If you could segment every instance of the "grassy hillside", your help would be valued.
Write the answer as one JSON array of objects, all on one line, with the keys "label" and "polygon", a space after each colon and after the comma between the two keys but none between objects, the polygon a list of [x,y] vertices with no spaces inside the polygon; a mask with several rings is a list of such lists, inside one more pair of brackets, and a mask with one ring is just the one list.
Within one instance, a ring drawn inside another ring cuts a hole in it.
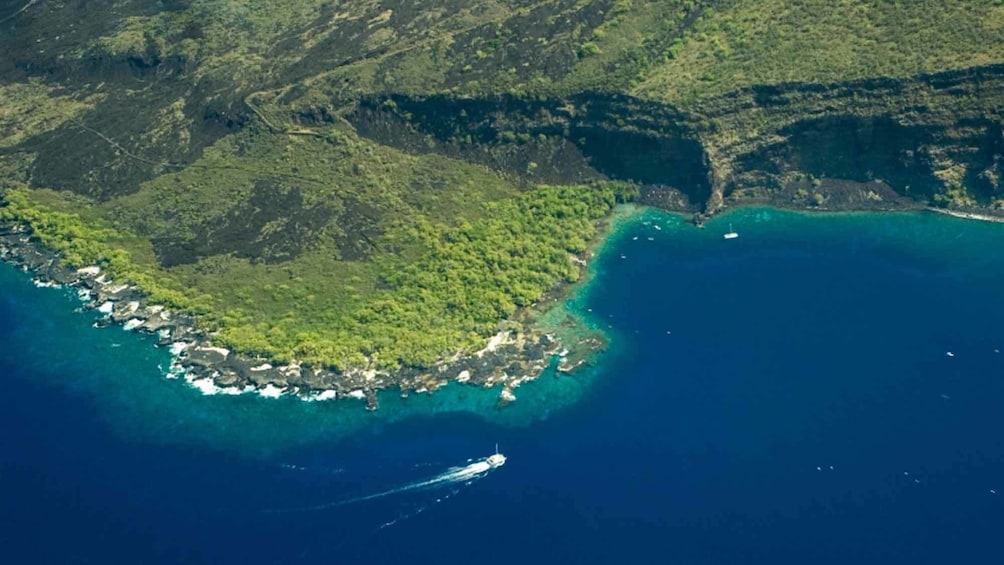
[{"label": "grassy hillside", "polygon": [[903,77],[1001,62],[1004,58],[1004,3],[999,0],[954,1],[916,0],[907,2],[846,0],[737,0],[720,9],[707,11],[665,52],[665,61],[647,70],[643,80],[632,89],[636,95],[685,104],[747,86],[788,82],[834,82],[873,77]]},{"label": "grassy hillside", "polygon": [[81,204],[47,191],[10,190],[0,220],[28,222],[46,245],[61,250],[65,261],[75,266],[99,264],[115,278],[136,284],[158,302],[199,315],[208,329],[218,331],[218,344],[285,362],[297,360],[345,369],[355,367],[395,368],[401,365],[427,366],[458,351],[479,348],[483,338],[497,331],[497,324],[521,308],[532,304],[557,283],[575,281],[580,273],[570,254],[583,252],[595,232],[595,222],[608,214],[616,198],[610,188],[584,187],[541,187],[524,195],[487,205],[481,217],[452,227],[431,221],[418,212],[396,220],[374,241],[376,249],[369,261],[345,261],[322,244],[292,260],[271,264],[229,254],[217,254],[188,265],[165,269],[149,254],[149,240],[119,230],[104,218],[85,220],[70,210]]},{"label": "grassy hillside", "polygon": [[[838,105],[806,93],[794,105],[748,110],[763,101],[741,88],[787,82],[830,83],[870,77],[897,77],[1004,62],[1004,3],[1000,0],[957,2],[862,0],[436,0],[419,3],[401,0],[168,0],[115,0],[98,15],[87,0],[32,4],[0,2],[0,191],[8,191],[0,217],[30,222],[44,243],[62,250],[73,264],[98,262],[148,291],[157,300],[194,313],[230,348],[279,360],[301,359],[342,368],[424,366],[458,351],[476,351],[514,312],[578,273],[571,254],[581,252],[615,201],[640,192],[648,203],[698,210],[732,170],[758,180],[755,163],[778,163],[779,129],[825,113],[854,113],[853,93]],[[982,202],[996,201],[1001,167],[994,118],[983,104],[965,104],[969,130],[923,139],[975,140],[973,150],[935,155],[933,168],[967,179],[960,155],[977,155]],[[911,116],[893,90],[869,99],[869,119]],[[837,142],[812,133],[804,141],[806,155]],[[891,170],[904,158],[891,152],[883,163]],[[876,128],[855,123],[843,138]],[[965,192],[964,181],[953,181],[952,190]],[[736,146],[757,158],[743,161]]]}]

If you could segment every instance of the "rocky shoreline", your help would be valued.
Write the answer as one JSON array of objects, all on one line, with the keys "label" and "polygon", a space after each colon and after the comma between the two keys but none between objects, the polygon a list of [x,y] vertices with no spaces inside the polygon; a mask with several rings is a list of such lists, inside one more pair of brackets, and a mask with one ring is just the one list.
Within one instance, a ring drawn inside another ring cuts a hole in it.
[{"label": "rocky shoreline", "polygon": [[[406,367],[395,371],[353,370],[342,372],[301,364],[277,364],[266,358],[254,358],[214,345],[212,333],[199,328],[194,316],[173,312],[160,305],[148,303],[142,290],[110,279],[97,265],[76,269],[63,266],[59,255],[33,239],[30,227],[17,223],[0,223],[0,260],[32,274],[36,286],[74,287],[86,307],[103,314],[94,325],[100,327],[115,325],[127,330],[158,336],[157,346],[171,349],[173,359],[167,377],[181,378],[205,394],[234,394],[253,393],[273,398],[289,394],[304,400],[354,399],[365,402],[367,410],[379,409],[377,391],[398,388],[404,398],[412,393],[431,392],[451,382],[486,388],[500,386],[499,403],[500,408],[516,400],[515,389],[525,382],[535,380],[556,360],[558,373],[570,373],[587,363],[595,351],[603,349],[605,344],[594,336],[566,346],[553,334],[542,332],[527,320],[510,322],[480,351],[466,355],[458,355],[425,369]],[[896,198],[891,190],[861,207],[861,200],[823,188],[830,206],[808,206],[782,195],[745,194],[733,200],[728,208],[763,205],[808,211],[929,211],[972,220],[1004,222],[1004,216],[985,210],[958,210],[932,207],[904,198]],[[698,225],[728,209],[722,208],[708,214],[696,214],[692,220]],[[585,269],[585,260],[576,260]],[[550,295],[541,302],[556,299]]]},{"label": "rocky shoreline", "polygon": [[[987,207],[934,206],[927,202],[899,194],[888,184],[880,180],[860,182],[843,179],[823,179],[817,184],[808,185],[803,181],[790,182],[781,188],[769,190],[765,188],[736,190],[727,196],[720,207],[692,214],[692,222],[699,226],[712,218],[738,208],[756,206],[764,206],[787,210],[816,213],[886,212],[931,212],[971,220],[1004,223],[1004,210]],[[687,209],[680,209],[679,213],[687,213]]]},{"label": "rocky shoreline", "polygon": [[214,345],[212,334],[199,328],[194,317],[173,312],[160,305],[148,304],[143,293],[133,286],[112,280],[97,265],[74,269],[62,265],[59,255],[33,239],[30,227],[15,223],[0,224],[0,259],[32,274],[37,285],[75,288],[85,307],[104,314],[94,326],[121,325],[124,329],[158,336],[158,346],[171,348],[173,360],[168,376],[181,377],[206,394],[236,394],[256,392],[265,397],[292,395],[307,400],[328,400],[350,398],[364,401],[368,411],[379,407],[377,391],[399,387],[402,395],[434,391],[452,381],[472,386],[492,387],[501,385],[499,407],[516,401],[515,389],[523,383],[538,378],[557,357],[559,372],[570,372],[582,364],[588,355],[581,350],[591,352],[603,347],[597,339],[573,345],[577,350],[571,353],[556,337],[533,328],[528,324],[511,324],[490,339],[486,347],[473,354],[456,356],[425,369],[406,367],[396,371],[358,370],[340,372],[304,364],[274,364],[264,358],[251,358]]}]

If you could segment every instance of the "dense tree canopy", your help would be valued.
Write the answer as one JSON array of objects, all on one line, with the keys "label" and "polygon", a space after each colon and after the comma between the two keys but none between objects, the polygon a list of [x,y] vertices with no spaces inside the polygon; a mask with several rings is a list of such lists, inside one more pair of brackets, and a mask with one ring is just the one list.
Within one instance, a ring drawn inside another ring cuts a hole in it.
[{"label": "dense tree canopy", "polygon": [[[571,255],[584,252],[596,233],[596,224],[615,205],[616,195],[609,186],[542,186],[519,196],[488,204],[481,219],[451,227],[423,219],[391,229],[380,245],[408,252],[383,254],[376,258],[380,290],[369,294],[353,308],[341,308],[339,303],[314,303],[311,316],[288,316],[277,320],[258,317],[253,311],[236,308],[222,313],[211,307],[216,297],[202,295],[198,289],[183,287],[166,272],[153,273],[136,265],[118,244],[125,236],[109,228],[86,225],[77,214],[54,211],[32,202],[28,191],[12,191],[7,198],[9,204],[0,210],[0,219],[30,223],[38,240],[62,252],[64,260],[75,267],[99,263],[115,278],[131,282],[150,295],[152,301],[200,314],[219,331],[219,343],[253,355],[261,355],[284,361],[297,360],[343,368],[368,365],[389,368],[405,365],[425,366],[460,350],[478,348],[516,308],[529,306],[559,282],[576,280],[580,272]],[[298,290],[287,285],[276,290],[278,301],[292,303],[312,300],[299,295]]]}]

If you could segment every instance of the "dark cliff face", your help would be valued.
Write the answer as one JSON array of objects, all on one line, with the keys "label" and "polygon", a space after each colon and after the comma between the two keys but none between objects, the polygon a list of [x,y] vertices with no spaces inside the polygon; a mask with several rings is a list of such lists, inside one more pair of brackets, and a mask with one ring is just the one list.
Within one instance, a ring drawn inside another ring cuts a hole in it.
[{"label": "dark cliff face", "polygon": [[349,118],[359,133],[378,142],[417,152],[437,152],[479,162],[521,178],[525,182],[567,183],[601,179],[630,180],[644,187],[646,198],[673,208],[699,209],[712,193],[706,159],[699,137],[687,121],[689,117],[668,106],[650,103],[625,96],[589,93],[562,99],[507,97],[483,99],[443,97],[395,97],[363,100]]},{"label": "dark cliff face", "polygon": [[732,189],[743,186],[745,173],[756,172],[774,179],[774,185],[767,188],[783,188],[785,173],[800,172],[815,178],[828,178],[867,182],[880,179],[908,194],[931,199],[941,187],[933,173],[932,164],[924,150],[937,140],[937,128],[929,126],[904,126],[887,117],[864,117],[849,115],[835,116],[802,121],[778,131],[787,141],[768,145],[762,148],[739,156],[736,160]]},{"label": "dark cliff face", "polygon": [[[925,203],[989,206],[1002,198],[1004,66],[997,65],[905,79],[874,79],[832,84],[788,84],[754,87],[698,102],[687,110],[611,92],[587,92],[557,97],[530,94],[465,97],[453,94],[423,95],[388,94],[359,97],[352,89],[336,100],[281,107],[306,126],[332,126],[345,108],[353,108],[346,116],[360,134],[379,143],[419,153],[435,152],[486,165],[515,177],[524,185],[615,179],[638,183],[642,202],[670,209],[714,212],[728,202],[751,196],[777,203],[806,204],[836,182],[880,183],[895,195]],[[38,78],[54,84],[79,84],[78,99],[94,95],[94,107],[55,129],[35,136],[14,147],[0,149],[0,157],[18,152],[32,155],[32,166],[24,173],[33,186],[69,190],[105,200],[136,191],[144,181],[190,166],[213,142],[252,123],[256,117],[245,101],[250,86],[216,82],[209,74],[195,80],[191,63],[149,38],[134,49],[123,52],[95,50],[86,39],[110,34],[116,27],[99,19],[83,17],[89,3],[77,0],[57,9],[43,2],[18,22],[0,25],[0,45],[9,56],[0,59],[0,72],[12,79]],[[361,19],[314,48],[328,57],[305,56],[274,78],[281,85],[372,53],[357,53],[348,36],[368,25]],[[504,53],[530,62],[539,46],[523,41],[474,61],[469,69],[450,72],[490,76]],[[544,35],[550,17],[578,4],[570,0],[517,17],[522,27]],[[158,3],[123,1],[121,15],[139,16],[186,8],[186,1]],[[560,26],[597,27],[610,2],[597,2]],[[556,80],[574,53],[560,49],[547,52],[545,74]],[[57,27],[67,28],[58,50],[48,44],[41,54],[35,43]],[[393,2],[396,16],[410,22],[421,11],[404,2]],[[201,39],[198,25],[181,28],[171,39]],[[293,33],[270,48],[276,53],[296,49]],[[468,49],[463,38],[487,32],[480,27],[458,34],[454,49]],[[296,100],[301,87],[295,86],[278,99],[280,105]],[[450,74],[442,88],[461,85],[460,79]],[[805,191],[804,202],[778,196]],[[78,50],[85,55],[66,59],[56,54]],[[379,84],[380,92],[400,92],[391,84]],[[480,38],[509,45],[499,36]],[[329,17],[334,7],[325,7],[320,17]]]},{"label": "dark cliff face", "polygon": [[847,114],[801,121],[778,131],[783,140],[736,157],[732,183],[726,190],[740,189],[752,183],[750,179],[767,177],[773,180],[768,188],[783,188],[790,173],[801,172],[817,179],[842,179],[863,183],[880,181],[892,187],[897,193],[924,201],[934,201],[947,190],[961,185],[978,204],[989,205],[994,198],[1002,196],[999,180],[1004,146],[1000,122],[987,118],[966,119],[947,124],[925,124],[905,125],[888,116],[866,117]]},{"label": "dark cliff face", "polygon": [[[600,74],[620,79],[560,84],[579,63],[592,61],[580,48],[617,25],[621,2],[562,0],[529,4],[496,21],[483,4],[470,0],[444,0],[432,7],[401,0],[380,3],[343,19],[339,2],[320,5],[311,17],[273,35],[248,35],[253,53],[276,63],[245,77],[231,60],[213,58],[232,51],[225,41],[204,53],[174,48],[183,40],[205,47],[215,36],[188,0],[120,0],[108,18],[93,18],[93,1],[71,0],[56,4],[41,1],[15,19],[0,22],[0,75],[8,82],[42,81],[90,105],[87,111],[14,147],[0,148],[0,160],[20,152],[33,164],[16,170],[34,186],[61,189],[107,199],[137,191],[144,181],[188,167],[211,144],[267,115],[274,119],[266,128],[280,133],[289,121],[338,129],[343,113],[364,137],[412,152],[435,152],[480,163],[514,176],[523,184],[580,182],[607,178],[636,182],[644,203],[675,209],[713,212],[728,202],[751,196],[770,199],[787,192],[822,192],[835,181],[882,184],[897,195],[922,202],[992,205],[1001,198],[1004,65],[988,66],[905,79],[881,78],[829,84],[786,84],[752,87],[690,103],[686,110],[620,94],[680,36],[713,2],[688,2],[687,15],[608,64]],[[114,37],[126,20],[167,14],[185,23],[147,29],[122,45],[103,46],[94,39]],[[0,0],[3,13],[12,13],[24,3]],[[433,49],[428,42],[434,31],[450,39]],[[555,96],[501,92],[562,92]],[[366,60],[370,70],[347,70]],[[386,30],[375,24],[394,15]],[[466,14],[461,26],[450,14]],[[315,34],[333,23],[330,34]]]},{"label": "dark cliff face", "polygon": [[[919,203],[971,206],[989,206],[1004,195],[1000,181],[1004,99],[1004,66],[992,66],[899,80],[875,79],[828,85],[785,85],[750,89],[704,103],[698,110],[712,126],[702,130],[701,137],[713,159],[717,182],[711,209],[725,197],[751,191],[760,196],[801,188],[824,193],[829,180],[856,183],[877,183]],[[813,180],[807,187],[800,184],[807,178]]]},{"label": "dark cliff face", "polygon": [[[669,106],[620,95],[589,93],[560,99],[524,97],[460,98],[447,96],[415,97],[397,96],[363,99],[349,118],[360,133],[379,142],[415,152],[438,152],[482,163],[530,181],[558,183],[607,178],[631,181],[640,185],[643,202],[669,208],[713,212],[723,206],[726,198],[740,199],[749,194],[778,203],[818,205],[829,189],[855,187],[891,205],[881,192],[917,203],[989,205],[1002,194],[1004,67],[996,66],[901,80],[879,79],[828,85],[794,84],[749,89],[706,101],[687,113]],[[780,195],[790,191],[805,191],[804,203]],[[841,206],[855,207],[853,198]]]}]

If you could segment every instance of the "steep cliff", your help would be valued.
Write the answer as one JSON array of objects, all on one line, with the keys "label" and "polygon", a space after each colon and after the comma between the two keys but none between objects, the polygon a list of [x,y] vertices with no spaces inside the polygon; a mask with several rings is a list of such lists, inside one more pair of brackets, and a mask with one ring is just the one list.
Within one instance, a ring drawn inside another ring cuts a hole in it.
[{"label": "steep cliff", "polygon": [[360,134],[381,143],[416,152],[437,152],[499,168],[528,182],[574,182],[605,177],[640,184],[642,202],[675,210],[715,213],[729,202],[764,201],[780,205],[855,209],[929,205],[998,208],[1002,197],[1004,66],[997,65],[902,79],[872,79],[830,84],[790,84],[748,88],[703,101],[683,111],[666,104],[619,95],[592,93],[559,98],[509,96],[482,98],[441,96],[364,98],[348,117]]},{"label": "steep cliff", "polygon": [[864,207],[887,205],[897,194],[923,204],[998,208],[1004,195],[1001,184],[1004,113],[1004,66],[997,65],[902,79],[874,79],[821,85],[791,84],[746,89],[703,102],[694,109],[704,124],[701,135],[713,169],[714,192],[707,208],[713,212],[728,199],[767,198],[770,202],[809,206]]},{"label": "steep cliff", "polygon": [[[326,368],[303,387],[326,387],[347,374],[385,386],[391,371],[420,376],[445,360],[475,354],[502,332],[527,345],[527,308],[577,277],[615,202],[627,200],[693,214],[696,221],[743,202],[826,209],[895,209],[933,206],[998,213],[1003,204],[1004,9],[998,0],[885,2],[866,0],[491,0],[348,0],[234,0],[110,1],[99,14],[89,0],[0,4],[0,203],[19,253],[51,259],[28,249],[43,244],[72,267],[97,266],[132,285],[135,294],[191,315],[209,340],[251,359]],[[292,384],[278,369],[262,374]]]}]

